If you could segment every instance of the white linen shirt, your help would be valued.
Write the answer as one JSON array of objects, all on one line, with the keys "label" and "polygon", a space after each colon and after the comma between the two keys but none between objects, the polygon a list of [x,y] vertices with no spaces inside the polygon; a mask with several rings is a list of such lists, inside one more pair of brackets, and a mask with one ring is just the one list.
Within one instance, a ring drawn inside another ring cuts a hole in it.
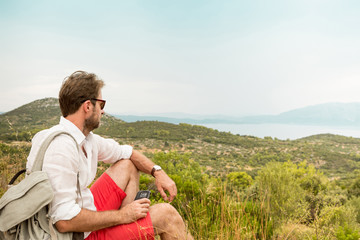
[{"label": "white linen shirt", "polygon": [[[54,192],[54,197],[50,207],[50,215],[54,224],[60,220],[69,220],[76,216],[83,208],[96,211],[93,196],[88,186],[92,183],[96,175],[98,161],[102,161],[106,163],[113,163],[121,159],[130,159],[132,152],[132,147],[128,145],[120,145],[115,141],[111,139],[106,139],[90,132],[87,137],[70,121],[61,116],[59,124],[49,129],[41,131],[35,135],[32,141],[32,147],[27,160],[27,170],[31,169],[38,151],[42,143],[50,133],[60,130],[70,133],[75,139],[78,146],[75,145],[74,141],[70,136],[63,134],[58,136],[52,141],[47,150],[44,157],[43,170],[47,173]],[[79,180],[82,198],[77,193],[77,175],[79,171]],[[90,233],[85,233],[86,238]],[[81,150],[83,148],[87,155]]]}]

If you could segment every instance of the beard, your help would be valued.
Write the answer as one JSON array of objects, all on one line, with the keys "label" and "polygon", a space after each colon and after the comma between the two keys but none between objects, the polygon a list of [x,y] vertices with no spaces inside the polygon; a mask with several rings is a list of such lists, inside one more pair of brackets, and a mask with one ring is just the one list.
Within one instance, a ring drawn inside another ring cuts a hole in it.
[{"label": "beard", "polygon": [[100,123],[100,121],[97,117],[94,111],[93,113],[89,118],[85,119],[84,125],[84,129],[86,129],[90,131],[91,131],[99,127]]}]

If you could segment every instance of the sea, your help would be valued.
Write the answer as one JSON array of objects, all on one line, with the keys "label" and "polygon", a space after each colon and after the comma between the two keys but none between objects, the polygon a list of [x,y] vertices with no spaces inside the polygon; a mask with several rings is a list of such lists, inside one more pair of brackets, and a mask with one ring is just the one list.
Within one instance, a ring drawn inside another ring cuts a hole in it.
[{"label": "sea", "polygon": [[282,140],[293,140],[314,135],[321,134],[333,134],[345,136],[349,137],[360,138],[360,127],[354,126],[319,126],[303,125],[281,124],[200,124],[203,126],[221,131],[228,132],[233,133],[231,134],[248,135],[253,136],[261,138],[268,137],[276,138]]}]

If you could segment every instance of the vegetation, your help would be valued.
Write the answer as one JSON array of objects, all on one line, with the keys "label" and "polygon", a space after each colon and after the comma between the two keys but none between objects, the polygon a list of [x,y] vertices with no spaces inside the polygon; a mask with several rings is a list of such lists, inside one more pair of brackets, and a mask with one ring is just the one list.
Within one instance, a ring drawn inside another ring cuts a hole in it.
[{"label": "vegetation", "polygon": [[[217,178],[205,173],[206,169],[194,160],[191,153],[182,154],[174,151],[165,152],[160,151],[153,154],[152,158],[157,164],[161,165],[174,180],[178,187],[178,196],[172,204],[176,207],[186,221],[189,229],[196,239],[359,239],[360,208],[359,183],[360,175],[354,175],[353,179],[348,178],[344,187],[340,186],[337,181],[331,181],[320,171],[305,161],[296,164],[291,162],[269,162],[258,171],[255,178],[242,171],[229,173],[225,179]],[[2,182],[1,194],[5,191],[6,184],[16,171],[24,167],[26,154],[29,150],[29,144],[2,144],[0,161]],[[156,189],[153,178],[148,175],[141,175],[140,182],[140,189],[148,189],[152,191],[152,203],[164,202]],[[105,170],[107,164],[99,164],[99,175]]]},{"label": "vegetation", "polygon": [[[203,127],[186,124],[173,124],[146,121],[131,123],[127,123],[106,115],[103,124],[96,132],[102,136],[115,138],[120,144],[129,144],[143,152],[155,162],[163,167],[176,183],[178,188],[178,196],[172,204],[176,207],[186,221],[190,231],[196,239],[360,239],[360,139],[327,134],[313,136],[293,141],[235,135]],[[31,146],[30,140],[37,131],[49,127],[57,122],[60,115],[55,104],[50,104],[54,99],[45,99],[24,106],[11,112],[0,115],[0,197],[4,192],[11,177],[19,170],[25,168],[26,158]],[[140,188],[152,190],[151,201],[155,203],[163,201],[156,189],[153,178],[147,175],[140,175]],[[99,163],[97,177],[109,166]],[[48,109],[42,112],[41,108]]]}]

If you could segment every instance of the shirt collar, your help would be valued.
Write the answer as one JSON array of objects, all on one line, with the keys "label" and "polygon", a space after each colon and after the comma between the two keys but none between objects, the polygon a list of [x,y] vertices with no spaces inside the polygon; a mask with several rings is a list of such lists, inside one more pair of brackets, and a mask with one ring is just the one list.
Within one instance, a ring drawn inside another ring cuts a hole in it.
[{"label": "shirt collar", "polygon": [[73,124],[73,123],[62,116],[61,116],[59,124],[64,127],[64,129],[72,135],[75,139],[80,146],[84,141],[86,138],[86,137],[77,126]]}]

